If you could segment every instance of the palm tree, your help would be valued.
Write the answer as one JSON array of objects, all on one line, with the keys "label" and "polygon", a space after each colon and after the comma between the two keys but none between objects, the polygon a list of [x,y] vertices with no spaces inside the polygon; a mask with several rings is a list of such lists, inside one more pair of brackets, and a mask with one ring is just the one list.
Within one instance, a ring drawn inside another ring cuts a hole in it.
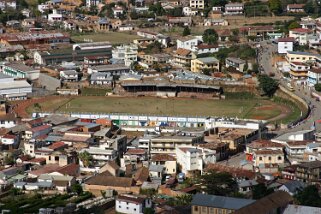
[{"label": "palm tree", "polygon": [[91,153],[90,155],[87,151],[86,151],[79,153],[79,156],[78,154],[79,159],[83,162],[84,167],[88,167],[91,163],[92,159]]}]

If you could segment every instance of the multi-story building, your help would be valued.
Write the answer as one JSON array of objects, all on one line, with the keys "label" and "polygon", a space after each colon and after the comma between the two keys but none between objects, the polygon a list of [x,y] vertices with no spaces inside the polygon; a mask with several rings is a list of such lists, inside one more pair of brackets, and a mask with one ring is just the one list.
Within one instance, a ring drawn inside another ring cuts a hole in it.
[{"label": "multi-story building", "polygon": [[169,60],[171,57],[170,55],[163,53],[161,54],[148,54],[140,55],[140,57],[143,63],[147,64],[148,65],[158,64],[165,63],[169,62]]},{"label": "multi-story building", "polygon": [[198,174],[203,172],[203,168],[205,163],[215,163],[216,161],[216,152],[208,149],[203,148],[189,147],[177,147],[176,150],[176,155],[178,164],[180,164],[182,172],[186,174],[187,176],[192,175],[195,173],[199,173]]},{"label": "multi-story building", "polygon": [[225,13],[223,14],[228,15],[242,15],[244,12],[244,4],[242,3],[230,3],[225,5]]},{"label": "multi-story building", "polygon": [[173,64],[178,67],[182,68],[186,68],[190,69],[191,63],[191,62],[193,55],[192,51],[185,49],[180,48],[178,49],[177,49],[174,55]]},{"label": "multi-story building", "polygon": [[99,85],[112,86],[113,80],[114,80],[113,76],[109,75],[111,74],[107,72],[99,72],[91,74],[90,79],[90,84],[93,85]]},{"label": "multi-story building", "polygon": [[143,214],[146,208],[150,208],[152,207],[152,203],[151,199],[147,198],[140,197],[132,195],[119,195],[116,200],[116,203],[115,208],[116,212],[130,214]]},{"label": "multi-story building", "polygon": [[295,174],[297,179],[306,183],[312,184],[319,183],[321,180],[321,161],[311,161],[313,162],[308,162],[297,165],[296,172]]},{"label": "multi-story building", "polygon": [[255,167],[264,168],[266,164],[267,165],[271,165],[277,164],[275,165],[282,166],[284,163],[284,155],[283,151],[277,150],[270,150],[264,149],[266,150],[258,150],[253,152],[253,166]]},{"label": "multi-story building", "polygon": [[288,4],[286,9],[288,13],[303,13],[305,12],[304,9],[305,4]]},{"label": "multi-story building", "polygon": [[308,80],[307,80],[310,87],[311,85],[311,87],[318,83],[321,83],[321,68],[312,68],[308,70]]},{"label": "multi-story building", "polygon": [[131,44],[129,45],[123,45],[115,47],[112,51],[112,58],[117,60],[121,60],[124,61],[125,65],[126,66],[130,66],[132,63],[137,61],[137,54],[138,49],[137,45]]},{"label": "multi-story building", "polygon": [[214,57],[207,57],[203,58],[199,58],[191,60],[191,71],[193,72],[197,72],[199,73],[204,71],[205,70],[215,71],[219,71],[219,60],[218,60]]},{"label": "multi-story building", "polygon": [[23,79],[34,80],[39,78],[39,76],[40,70],[28,66],[22,63],[17,62],[13,62],[11,63],[4,63],[4,64],[0,66],[1,68],[0,70],[5,74],[15,78],[18,79]]},{"label": "multi-story building", "polygon": [[201,41],[200,38],[199,38],[192,36],[187,36],[185,37],[184,37],[177,39],[176,44],[177,42],[177,49],[186,49],[192,51],[194,51],[195,47],[199,45]]},{"label": "multi-story building", "polygon": [[306,78],[308,75],[308,70],[310,69],[310,65],[302,62],[291,62],[290,65],[290,76],[295,79]]},{"label": "multi-story building", "polygon": [[193,146],[199,143],[203,143],[203,136],[181,136],[175,135],[177,136],[161,136],[150,139],[150,154],[173,154],[173,156],[176,152],[176,147],[180,147]]},{"label": "multi-story building", "polygon": [[194,214],[216,213],[224,213],[224,214],[228,213],[232,213],[241,208],[249,205],[255,202],[255,200],[247,199],[236,198],[228,197],[213,195],[199,194],[193,195],[193,199],[191,203],[192,207],[191,213]]},{"label": "multi-story building", "polygon": [[190,8],[197,9],[204,9],[205,7],[205,0],[190,0]]},{"label": "multi-story building", "polygon": [[229,57],[227,59],[226,57],[225,64],[226,68],[230,67],[234,67],[237,71],[243,72],[244,71],[244,67],[246,63],[246,61],[239,58]]},{"label": "multi-story building", "polygon": [[111,149],[113,148],[97,147],[88,147],[90,148],[85,148],[80,151],[80,153],[84,152],[88,152],[92,157],[92,158],[94,161],[103,162],[111,160],[115,160],[116,159],[118,155],[117,150]]},{"label": "multi-story building", "polygon": [[278,39],[277,44],[278,42],[278,53],[281,54],[285,54],[289,51],[293,51],[293,45],[295,41],[295,39],[290,37],[286,37],[288,38],[282,38]]},{"label": "multi-story building", "polygon": [[288,51],[285,57],[288,63],[293,62],[311,63],[316,62],[317,59],[320,58],[320,55],[312,53],[307,52],[289,51]]},{"label": "multi-story building", "polygon": [[307,45],[310,37],[313,36],[313,31],[309,29],[301,28],[297,28],[289,31],[289,37],[293,37],[299,44],[300,45]]}]

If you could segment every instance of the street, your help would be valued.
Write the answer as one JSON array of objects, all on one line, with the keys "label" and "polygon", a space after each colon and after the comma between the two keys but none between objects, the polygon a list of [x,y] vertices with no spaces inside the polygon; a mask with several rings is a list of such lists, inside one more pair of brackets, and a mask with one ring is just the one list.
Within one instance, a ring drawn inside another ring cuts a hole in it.
[{"label": "street", "polygon": [[[277,134],[282,134],[289,131],[298,131],[300,130],[311,129],[311,127],[314,123],[314,121],[321,119],[321,104],[310,96],[310,91],[309,87],[301,85],[294,84],[294,89],[295,89],[294,93],[306,101],[307,104],[311,106],[311,113],[309,117],[294,127],[277,131]],[[261,46],[258,55],[258,62],[262,69],[261,72],[262,72],[268,75],[270,74],[274,74],[274,78],[277,79],[282,86],[287,87],[288,81],[284,80],[283,76],[280,71],[273,67],[273,60],[272,62],[273,53],[276,53],[277,48],[276,45],[269,44],[265,41],[260,43]],[[321,127],[320,124],[316,124],[316,130],[319,131]]]}]

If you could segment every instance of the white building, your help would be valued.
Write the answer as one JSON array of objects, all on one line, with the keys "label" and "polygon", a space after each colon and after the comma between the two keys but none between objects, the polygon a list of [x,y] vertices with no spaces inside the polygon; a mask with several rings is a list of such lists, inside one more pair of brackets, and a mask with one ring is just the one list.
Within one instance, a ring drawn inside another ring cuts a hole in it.
[{"label": "white building", "polygon": [[295,41],[295,39],[290,37],[286,37],[288,38],[282,38],[278,39],[277,44],[278,42],[278,53],[281,54],[285,54],[289,51],[293,51],[293,45]]},{"label": "white building", "polygon": [[290,132],[283,134],[271,140],[272,142],[279,143],[285,145],[286,145],[286,142],[291,141],[301,141],[312,140],[314,139],[314,135],[315,131],[313,130],[301,130],[303,131]]},{"label": "white building", "polygon": [[38,10],[42,13],[43,13],[49,10],[50,8],[51,10],[51,5],[47,4],[39,4],[38,6]]},{"label": "white building", "polygon": [[12,100],[21,99],[25,99],[27,98],[27,94],[32,92],[32,87],[27,81],[23,80],[14,80],[14,78],[10,76],[0,73],[0,95],[7,99]]},{"label": "white building", "polygon": [[187,37],[183,37],[179,39],[177,39],[177,49],[181,48],[193,51],[195,48],[195,47],[199,45],[202,40],[200,38],[192,36],[185,36]]},{"label": "white building", "polygon": [[111,10],[113,10],[113,14],[115,18],[119,18],[120,16],[124,14],[124,9],[122,7],[118,6],[115,7]]},{"label": "white building", "polygon": [[133,44],[129,44],[131,45],[123,45],[115,47],[112,51],[112,58],[117,60],[121,60],[124,61],[125,65],[126,66],[130,66],[132,63],[137,61],[138,48],[137,45]]},{"label": "white building", "polygon": [[101,0],[86,0],[86,7],[89,8],[93,6],[97,6],[96,7],[101,3]]},{"label": "white building", "polygon": [[145,209],[146,208],[150,208],[152,207],[152,203],[151,199],[147,198],[144,198],[132,195],[119,195],[116,200],[115,208],[116,212],[120,213],[133,214],[143,214]]},{"label": "white building", "polygon": [[312,36],[313,36],[313,31],[308,29],[300,28],[295,28],[297,29],[293,29],[289,31],[289,37],[293,37],[299,44],[300,45],[307,45],[308,43],[309,38]]},{"label": "white building", "polygon": [[58,14],[56,9],[54,9],[52,13],[53,14],[48,14],[48,22],[62,22],[63,20],[63,16],[62,14]]},{"label": "white building", "polygon": [[196,9],[193,9],[189,7],[183,7],[183,15],[186,16],[196,16],[198,12]]},{"label": "white building", "polygon": [[190,0],[190,8],[200,9],[204,9],[205,7],[205,0]]},{"label": "white building", "polygon": [[16,1],[14,0],[1,0],[0,3],[0,8],[1,10],[5,10],[6,8],[10,8],[15,10],[17,6]]},{"label": "white building", "polygon": [[199,45],[195,47],[194,46],[194,51],[198,54],[202,54],[215,53],[219,51],[219,49],[218,45],[212,45],[204,44],[204,43]]},{"label": "white building", "polygon": [[61,80],[68,82],[71,82],[78,81],[78,72],[75,70],[63,70],[65,71],[60,71],[60,76]]},{"label": "white building", "polygon": [[321,83],[321,68],[312,68],[308,70],[308,78],[307,80],[310,87],[311,85],[311,87],[318,83]]},{"label": "white building", "polygon": [[94,161],[99,161],[103,162],[105,161],[114,160],[117,158],[118,154],[117,150],[115,150],[112,148],[106,147],[105,145],[101,145],[98,147],[91,147],[82,149],[80,153],[85,152],[85,151],[89,153],[92,157]]},{"label": "white building", "polygon": [[178,164],[180,164],[182,172],[188,175],[193,172],[198,171],[202,173],[204,165],[204,164],[211,163],[215,163],[216,161],[216,152],[208,149],[192,147],[177,147],[176,150],[176,155]]},{"label": "white building", "polygon": [[242,3],[230,3],[225,5],[225,10],[224,14],[227,15],[242,15],[244,11],[244,4]]}]

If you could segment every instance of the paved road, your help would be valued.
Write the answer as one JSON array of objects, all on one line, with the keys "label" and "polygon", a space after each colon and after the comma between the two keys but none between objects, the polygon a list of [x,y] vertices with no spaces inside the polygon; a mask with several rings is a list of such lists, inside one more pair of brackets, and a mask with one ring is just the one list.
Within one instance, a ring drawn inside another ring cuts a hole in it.
[{"label": "paved road", "polygon": [[[281,134],[290,131],[297,131],[301,130],[310,129],[314,121],[321,119],[321,103],[316,101],[315,99],[310,97],[310,88],[299,85],[295,85],[295,91],[294,93],[304,99],[311,107],[314,106],[311,112],[310,117],[295,127],[288,129],[284,129],[277,132],[277,134]],[[268,74],[273,73],[275,74],[275,78],[279,80],[280,84],[286,87],[287,83],[282,77],[284,76],[274,67],[273,68],[272,59],[273,55],[276,51],[276,45],[270,44],[264,41],[265,42],[261,42],[261,47],[258,56],[259,63],[263,69],[262,72]],[[316,130],[319,131],[321,130],[321,124],[316,124]]]}]

